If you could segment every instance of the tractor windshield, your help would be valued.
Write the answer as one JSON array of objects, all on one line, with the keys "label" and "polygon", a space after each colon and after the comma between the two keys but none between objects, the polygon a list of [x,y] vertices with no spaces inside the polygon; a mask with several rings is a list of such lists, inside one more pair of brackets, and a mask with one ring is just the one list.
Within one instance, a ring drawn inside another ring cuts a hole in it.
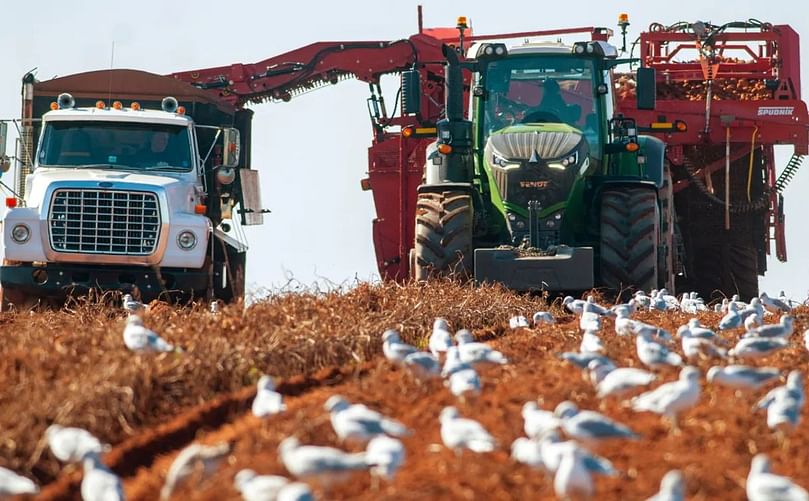
[{"label": "tractor windshield", "polygon": [[484,110],[483,143],[492,132],[517,123],[564,123],[583,131],[592,152],[597,152],[600,135],[600,123],[597,103],[594,98],[593,82],[595,73],[592,59],[554,54],[507,58],[490,62],[485,69],[485,86],[488,92]]},{"label": "tractor windshield", "polygon": [[189,171],[193,165],[189,132],[187,127],[163,124],[104,121],[50,121],[46,123],[38,155],[38,165],[46,167],[95,168],[141,170],[166,170]]}]

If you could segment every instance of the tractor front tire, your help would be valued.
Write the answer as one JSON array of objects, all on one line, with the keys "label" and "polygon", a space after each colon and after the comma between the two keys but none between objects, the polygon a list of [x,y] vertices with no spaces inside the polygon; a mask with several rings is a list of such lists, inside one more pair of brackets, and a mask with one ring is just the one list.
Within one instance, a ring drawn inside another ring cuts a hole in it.
[{"label": "tractor front tire", "polygon": [[467,279],[472,273],[473,263],[473,207],[471,198],[467,193],[446,191],[442,193],[422,193],[418,195],[416,210],[415,245],[412,275],[417,280],[426,280],[433,277],[444,276],[456,276]]},{"label": "tractor front tire", "polygon": [[605,189],[602,194],[600,224],[601,237],[600,244],[600,278],[601,284],[615,291],[630,289],[648,291],[658,287],[658,259],[660,215],[655,190],[643,187],[616,187]]}]

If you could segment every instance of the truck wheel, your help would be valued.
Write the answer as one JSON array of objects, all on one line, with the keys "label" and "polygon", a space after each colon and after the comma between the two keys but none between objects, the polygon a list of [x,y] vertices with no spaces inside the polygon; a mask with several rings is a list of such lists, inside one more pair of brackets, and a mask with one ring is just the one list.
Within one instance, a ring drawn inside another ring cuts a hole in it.
[{"label": "truck wheel", "polygon": [[675,228],[676,222],[672,181],[668,162],[666,162],[663,179],[663,185],[658,191],[660,203],[660,247],[664,252],[658,252],[658,288],[666,288],[671,294],[675,294],[675,268],[676,260],[675,237]]},{"label": "truck wheel", "polygon": [[639,187],[616,187],[605,189],[602,194],[600,225],[601,236],[600,245],[600,278],[603,285],[617,291],[629,288],[648,291],[658,286],[659,211],[655,190]]},{"label": "truck wheel", "polygon": [[473,264],[473,208],[471,196],[460,192],[445,192],[441,193],[422,193],[418,195],[416,210],[415,253],[413,277],[418,280],[425,280],[431,277],[457,275],[465,278],[471,275]]},{"label": "truck wheel", "polygon": [[[245,275],[246,253],[237,251],[229,246],[223,243],[226,249],[227,255],[227,260],[217,260],[214,264],[214,298],[219,299],[227,303],[233,302],[243,298],[245,291]],[[221,276],[224,270],[225,278],[223,286]]]},{"label": "truck wheel", "polygon": [[0,287],[0,311],[5,312],[15,311],[19,312],[32,310],[37,307],[38,303],[37,299],[17,289],[6,287]]},{"label": "truck wheel", "polygon": [[745,301],[758,296],[758,260],[757,251],[754,247],[737,244],[724,244],[695,248],[693,252],[693,263],[694,277],[689,281],[693,288],[703,297],[713,299],[719,299],[737,294]]}]

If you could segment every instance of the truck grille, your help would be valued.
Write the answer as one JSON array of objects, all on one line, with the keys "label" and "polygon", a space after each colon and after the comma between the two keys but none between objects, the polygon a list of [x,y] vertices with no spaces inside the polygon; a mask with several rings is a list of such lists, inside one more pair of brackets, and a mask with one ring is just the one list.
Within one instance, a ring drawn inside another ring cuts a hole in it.
[{"label": "truck grille", "polygon": [[160,230],[160,212],[157,197],[154,193],[130,191],[108,191],[81,189],[59,189],[54,192],[48,218],[50,245],[56,252],[99,254],[149,255],[155,252]]}]

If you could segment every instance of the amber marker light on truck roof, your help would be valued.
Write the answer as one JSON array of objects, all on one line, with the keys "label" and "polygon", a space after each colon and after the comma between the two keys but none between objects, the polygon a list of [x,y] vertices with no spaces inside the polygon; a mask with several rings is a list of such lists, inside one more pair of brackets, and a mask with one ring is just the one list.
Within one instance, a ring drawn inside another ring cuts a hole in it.
[{"label": "amber marker light on truck roof", "polygon": [[114,101],[112,105],[112,108],[116,110],[122,110],[123,106],[121,102],[119,101]]},{"label": "amber marker light on truck roof", "polygon": [[139,102],[132,102],[130,108],[134,111],[139,111],[141,110],[141,106]]},{"label": "amber marker light on truck roof", "polygon": [[176,110],[176,114],[180,115],[184,115],[186,112],[186,108],[183,106],[178,106]]},{"label": "amber marker light on truck roof", "polygon": [[53,110],[57,110],[58,108],[58,104],[55,102],[51,102],[50,105],[50,109]]},{"label": "amber marker light on truck roof", "polygon": [[100,100],[98,100],[95,105],[97,109],[103,109],[105,108],[105,104],[104,101]]}]

